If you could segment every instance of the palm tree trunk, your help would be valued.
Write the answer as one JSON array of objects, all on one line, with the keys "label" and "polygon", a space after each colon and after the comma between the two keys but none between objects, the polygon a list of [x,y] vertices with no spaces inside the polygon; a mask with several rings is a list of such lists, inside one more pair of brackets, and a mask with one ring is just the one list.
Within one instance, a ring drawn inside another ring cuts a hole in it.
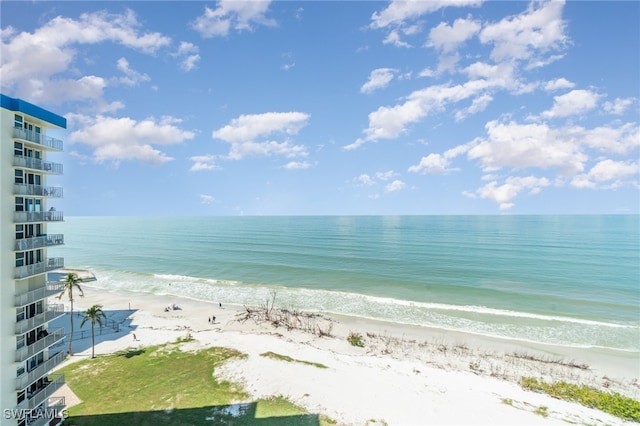
[{"label": "palm tree trunk", "polygon": [[91,325],[93,327],[91,328],[92,334],[92,358],[94,358],[94,349],[95,345],[94,340],[94,326],[93,321]]},{"label": "palm tree trunk", "polygon": [[73,356],[72,347],[73,333],[74,329],[73,324],[73,300],[71,300],[70,319],[70,328],[69,347],[69,356]]}]

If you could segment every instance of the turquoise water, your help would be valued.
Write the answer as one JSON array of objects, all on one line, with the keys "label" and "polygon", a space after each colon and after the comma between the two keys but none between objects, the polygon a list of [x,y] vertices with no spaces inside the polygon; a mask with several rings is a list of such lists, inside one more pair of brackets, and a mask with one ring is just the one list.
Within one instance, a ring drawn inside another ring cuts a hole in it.
[{"label": "turquoise water", "polygon": [[625,351],[640,351],[640,226],[639,216],[373,216],[351,217],[70,217],[50,231],[64,233],[66,246],[49,250],[49,256],[65,256],[65,266],[90,269],[98,276],[97,287],[183,296],[223,303],[262,304],[276,288],[276,305],[475,333],[506,338],[579,347],[599,347]]}]

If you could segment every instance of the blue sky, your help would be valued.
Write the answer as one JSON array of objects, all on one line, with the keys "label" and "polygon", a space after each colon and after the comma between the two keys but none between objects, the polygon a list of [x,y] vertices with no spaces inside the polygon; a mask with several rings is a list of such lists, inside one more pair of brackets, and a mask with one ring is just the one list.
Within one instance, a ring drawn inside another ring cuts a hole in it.
[{"label": "blue sky", "polygon": [[436,0],[407,2],[358,1],[82,2],[1,2],[1,93],[37,104],[68,118],[68,128],[53,135],[65,140],[65,152],[55,159],[65,163],[65,175],[49,182],[64,185],[65,197],[57,206],[68,215],[262,215],[639,213],[640,163],[640,2],[604,2]]}]

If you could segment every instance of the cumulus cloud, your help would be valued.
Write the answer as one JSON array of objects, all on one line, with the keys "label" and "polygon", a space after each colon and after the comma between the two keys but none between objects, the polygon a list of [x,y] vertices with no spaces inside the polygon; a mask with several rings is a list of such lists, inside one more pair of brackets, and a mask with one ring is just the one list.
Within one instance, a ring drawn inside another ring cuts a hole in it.
[{"label": "cumulus cloud", "polygon": [[[37,29],[33,33],[23,32],[18,33],[10,28],[3,30],[0,58],[2,62],[0,69],[2,91],[12,93],[19,97],[28,98],[34,102],[54,104],[69,100],[101,98],[105,82],[102,77],[92,76],[83,76],[76,79],[55,76],[70,69],[78,54],[77,45],[113,42],[151,55],[171,43],[171,39],[157,32],[140,32],[140,25],[134,12],[128,10],[121,14],[112,14],[105,12],[83,13],[77,20],[58,16]],[[120,64],[121,70],[128,70],[128,65]],[[138,78],[145,76],[141,73]]]},{"label": "cumulus cloud", "polygon": [[219,169],[215,162],[217,157],[213,155],[203,155],[199,156],[193,156],[189,159],[195,163],[192,166],[189,170],[192,171],[214,170]]},{"label": "cumulus cloud", "polygon": [[403,181],[399,180],[395,180],[385,186],[385,191],[388,192],[394,192],[399,191],[405,188],[407,186],[406,185]]},{"label": "cumulus cloud", "polygon": [[181,42],[177,51],[172,55],[180,60],[180,68],[185,71],[190,71],[194,69],[201,58],[199,54],[199,47],[191,43],[182,41],[184,42]]},{"label": "cumulus cloud", "polygon": [[205,194],[200,194],[199,197],[201,201],[202,204],[210,204],[214,202],[215,200],[215,198],[213,196]]},{"label": "cumulus cloud", "polygon": [[276,25],[276,21],[265,16],[270,4],[269,0],[249,1],[227,0],[219,0],[215,9],[205,6],[204,14],[198,17],[192,24],[193,29],[200,33],[203,38],[210,38],[216,36],[227,36],[230,31],[234,30],[239,32],[244,31],[252,31],[255,25],[272,26]]},{"label": "cumulus cloud", "polygon": [[153,146],[159,145],[163,146],[181,143],[194,137],[194,133],[178,127],[180,120],[172,117],[164,117],[160,119],[149,118],[139,121],[126,117],[115,118],[98,115],[94,117],[75,114],[68,115],[74,129],[69,135],[69,141],[89,146],[93,149],[93,160],[97,162],[112,161],[117,165],[123,160],[135,160],[154,165],[161,164],[173,159],[166,154]]},{"label": "cumulus cloud", "polygon": [[234,119],[227,125],[217,130],[212,133],[213,138],[220,139],[232,145],[228,157],[236,160],[248,156],[261,156],[278,155],[286,157],[304,156],[308,155],[306,147],[302,145],[294,145],[289,140],[279,141],[265,139],[274,135],[284,134],[286,138],[297,134],[299,130],[308,124],[309,115],[301,112],[270,112],[262,114],[244,115]]},{"label": "cumulus cloud", "polygon": [[564,78],[560,78],[553,80],[545,82],[543,87],[545,91],[553,91],[565,89],[569,89],[575,87],[575,84],[569,81]]},{"label": "cumulus cloud", "polygon": [[[380,189],[385,192],[394,192],[399,191],[405,188],[406,184],[402,181],[398,179],[393,179],[399,174],[392,170],[385,171],[380,171],[376,172],[372,175],[368,174],[361,174],[352,180],[359,186],[364,186],[375,189]],[[378,199],[380,194],[369,195],[369,198]]]},{"label": "cumulus cloud", "polygon": [[290,170],[301,170],[310,168],[313,165],[309,162],[305,161],[300,162],[298,161],[291,161],[284,166],[285,169]]},{"label": "cumulus cloud", "polygon": [[560,49],[570,42],[565,33],[565,22],[561,19],[565,1],[550,1],[548,2],[530,2],[527,12],[514,16],[507,17],[498,22],[486,25],[480,32],[479,38],[482,43],[494,45],[490,57],[497,62],[508,60],[540,61],[538,54]]},{"label": "cumulus cloud", "polygon": [[379,68],[372,71],[367,82],[360,88],[360,92],[368,94],[380,89],[387,87],[388,85],[393,79],[398,70],[390,68]]},{"label": "cumulus cloud", "polygon": [[566,94],[557,96],[554,97],[554,104],[551,109],[543,112],[541,116],[545,118],[551,118],[566,117],[572,115],[579,115],[595,108],[599,99],[599,95],[587,90],[574,90]]},{"label": "cumulus cloud", "polygon": [[590,169],[588,173],[575,176],[571,181],[571,185],[578,188],[615,188],[627,184],[639,186],[640,161],[615,161],[610,159],[606,159],[598,162]]},{"label": "cumulus cloud", "polygon": [[418,18],[423,15],[431,13],[446,7],[455,7],[478,6],[483,2],[480,0],[440,0],[418,1],[393,0],[385,9],[379,12],[374,12],[371,18],[371,28],[385,28],[389,26],[397,26],[406,24],[406,21]]},{"label": "cumulus cloud", "polygon": [[117,68],[125,74],[125,76],[121,78],[117,79],[118,82],[127,86],[137,86],[140,82],[149,81],[150,77],[146,74],[140,73],[134,70],[130,67],[127,59],[123,57],[117,61]]},{"label": "cumulus cloud", "polygon": [[469,19],[456,19],[452,25],[443,22],[430,30],[427,45],[428,46],[436,48],[444,53],[448,53],[454,50],[461,44],[476,34],[481,29],[481,24],[475,20]]},{"label": "cumulus cloud", "polygon": [[561,173],[570,174],[582,171],[587,157],[581,150],[578,142],[571,138],[567,138],[563,133],[549,127],[545,124],[519,124],[514,122],[506,123],[492,121],[486,124],[487,137],[476,140],[474,145],[468,152],[468,159],[477,159],[485,171],[490,171],[502,168],[513,168],[517,169],[538,168],[542,169],[557,168]]},{"label": "cumulus cloud", "polygon": [[617,115],[621,115],[637,100],[634,98],[616,98],[613,102],[609,101],[605,102],[603,106],[606,113]]},{"label": "cumulus cloud", "polygon": [[484,185],[473,193],[465,192],[464,195],[473,198],[478,197],[484,199],[488,199],[498,203],[501,210],[508,210],[514,206],[513,202],[517,195],[524,190],[528,190],[530,194],[538,194],[542,188],[551,185],[547,178],[540,178],[533,176],[520,177],[515,175],[506,179],[505,183],[500,185],[494,180]]}]

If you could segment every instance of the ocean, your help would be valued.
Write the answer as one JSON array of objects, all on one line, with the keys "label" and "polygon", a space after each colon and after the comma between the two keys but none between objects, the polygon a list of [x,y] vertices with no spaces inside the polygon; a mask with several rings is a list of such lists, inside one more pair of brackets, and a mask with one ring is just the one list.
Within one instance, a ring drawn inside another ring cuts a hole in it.
[{"label": "ocean", "polygon": [[65,233],[65,245],[49,249],[49,257],[64,256],[66,268],[90,269],[98,279],[90,285],[108,289],[166,295],[169,302],[174,295],[219,303],[260,305],[275,294],[276,306],[458,331],[501,338],[581,348],[596,348],[640,354],[640,219],[637,215],[585,216],[504,216],[360,216],[242,217],[67,217],[63,223],[50,224],[49,233]]}]

